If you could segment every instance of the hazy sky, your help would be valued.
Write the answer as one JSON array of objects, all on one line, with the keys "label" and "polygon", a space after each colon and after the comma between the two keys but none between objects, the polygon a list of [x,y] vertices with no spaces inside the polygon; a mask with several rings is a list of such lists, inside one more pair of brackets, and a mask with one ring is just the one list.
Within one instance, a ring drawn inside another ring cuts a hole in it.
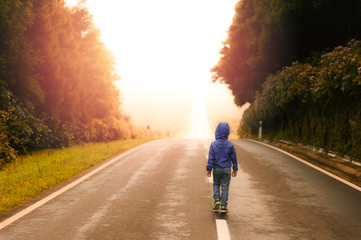
[{"label": "hazy sky", "polygon": [[[237,0],[184,0],[180,1],[170,0],[88,0],[87,5],[94,17],[95,24],[101,29],[101,39],[115,55],[121,80],[117,84],[122,94],[122,111],[131,117],[133,124],[140,126],[151,125],[152,129],[170,130],[176,132],[184,132],[189,128],[194,102],[198,95],[203,92],[208,117],[212,129],[218,120],[240,119],[243,111],[234,105],[232,95],[225,85],[212,83],[209,70],[217,63],[219,50],[227,36],[226,31],[231,23],[234,13],[234,7]],[[67,0],[69,4],[75,1]]]}]

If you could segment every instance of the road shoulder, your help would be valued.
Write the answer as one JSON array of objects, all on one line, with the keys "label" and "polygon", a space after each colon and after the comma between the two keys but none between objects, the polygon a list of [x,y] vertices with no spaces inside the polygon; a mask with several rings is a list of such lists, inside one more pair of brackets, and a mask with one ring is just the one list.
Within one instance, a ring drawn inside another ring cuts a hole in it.
[{"label": "road shoulder", "polygon": [[359,166],[336,156],[331,156],[323,152],[308,148],[299,144],[294,144],[287,142],[275,140],[261,139],[247,139],[247,140],[259,142],[268,145],[272,146],[292,154],[320,168],[337,176],[358,186],[361,187],[361,166]]}]

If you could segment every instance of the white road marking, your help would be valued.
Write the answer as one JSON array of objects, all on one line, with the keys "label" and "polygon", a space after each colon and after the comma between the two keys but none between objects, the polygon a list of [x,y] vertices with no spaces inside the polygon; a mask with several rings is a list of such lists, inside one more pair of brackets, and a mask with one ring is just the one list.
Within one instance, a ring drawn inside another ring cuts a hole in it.
[{"label": "white road marking", "polygon": [[269,147],[274,149],[291,157],[313,168],[335,179],[355,189],[359,191],[361,191],[361,187],[358,186],[339,177],[327,171],[312,164],[300,158],[295,156],[292,154],[280,149],[268,144],[261,142],[260,142],[250,139],[247,140],[250,141],[257,143],[262,144]]},{"label": "white road marking", "polygon": [[231,240],[230,235],[228,227],[227,221],[223,219],[216,219],[216,223],[217,233],[218,240]]},{"label": "white road marking", "polygon": [[[123,154],[117,156],[112,159],[106,163],[95,169],[82,177],[67,185],[55,192],[41,200],[30,206],[18,213],[0,223],[0,230],[4,228],[24,216],[53,199],[61,194],[77,185],[93,175],[97,173],[113,163],[135,151],[139,148],[144,146],[146,144],[143,144],[123,153]],[[147,144],[151,143],[150,141],[149,143],[145,143]]]}]

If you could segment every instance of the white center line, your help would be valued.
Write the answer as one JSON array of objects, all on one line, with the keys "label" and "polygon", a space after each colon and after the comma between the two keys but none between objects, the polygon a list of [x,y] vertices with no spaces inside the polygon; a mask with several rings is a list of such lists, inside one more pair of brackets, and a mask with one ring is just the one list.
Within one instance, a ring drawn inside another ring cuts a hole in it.
[{"label": "white center line", "polygon": [[228,227],[227,221],[223,219],[216,219],[216,223],[217,233],[218,240],[231,240],[230,235]]}]

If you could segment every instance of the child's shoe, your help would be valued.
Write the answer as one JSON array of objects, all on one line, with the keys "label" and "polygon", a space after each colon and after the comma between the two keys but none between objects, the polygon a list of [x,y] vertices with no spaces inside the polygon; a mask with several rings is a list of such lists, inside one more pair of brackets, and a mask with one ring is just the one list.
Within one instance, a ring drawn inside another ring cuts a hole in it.
[{"label": "child's shoe", "polygon": [[219,209],[221,205],[221,203],[219,199],[217,199],[214,203],[213,208],[213,212],[215,212],[219,211]]},{"label": "child's shoe", "polygon": [[221,207],[221,211],[219,212],[224,213],[228,213],[228,211],[227,207],[223,206]]}]

